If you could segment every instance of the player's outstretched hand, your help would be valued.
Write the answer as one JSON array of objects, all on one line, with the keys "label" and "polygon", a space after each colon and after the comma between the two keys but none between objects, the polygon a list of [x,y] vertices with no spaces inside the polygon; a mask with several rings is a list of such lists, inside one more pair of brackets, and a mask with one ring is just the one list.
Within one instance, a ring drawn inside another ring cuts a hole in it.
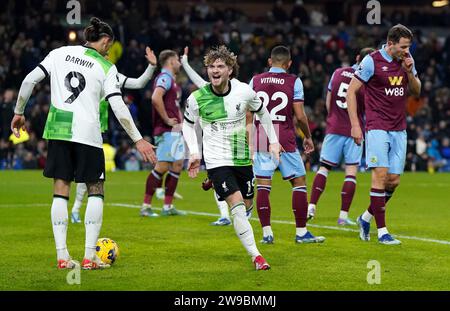
[{"label": "player's outstretched hand", "polygon": [[311,154],[314,150],[314,144],[312,140],[312,138],[304,138],[303,143],[304,153],[307,155]]},{"label": "player's outstretched hand", "polygon": [[282,147],[279,143],[275,143],[273,144],[269,144],[269,151],[273,156],[276,160],[278,164],[280,161],[280,154],[282,151]]},{"label": "player's outstretched hand", "polygon": [[146,50],[146,54],[145,56],[148,61],[152,66],[156,66],[157,64],[157,59],[155,55],[153,50],[149,47],[147,45]]},{"label": "player's outstretched hand", "polygon": [[362,144],[361,143],[363,139],[361,128],[358,126],[351,128],[351,135],[354,140],[354,141],[358,146]]},{"label": "player's outstretched hand", "polygon": [[25,117],[22,115],[15,114],[11,122],[11,130],[16,137],[19,138],[20,136],[20,129],[26,130],[25,127]]},{"label": "player's outstretched hand", "polygon": [[189,177],[194,178],[197,176],[200,168],[200,157],[196,154],[192,154],[194,155],[191,155],[189,160],[188,163],[188,173]]},{"label": "player's outstretched hand", "polygon": [[136,143],[136,147],[142,156],[145,162],[149,162],[155,165],[157,161],[157,158],[154,150],[156,146],[154,146],[142,138],[141,140],[137,141]]}]

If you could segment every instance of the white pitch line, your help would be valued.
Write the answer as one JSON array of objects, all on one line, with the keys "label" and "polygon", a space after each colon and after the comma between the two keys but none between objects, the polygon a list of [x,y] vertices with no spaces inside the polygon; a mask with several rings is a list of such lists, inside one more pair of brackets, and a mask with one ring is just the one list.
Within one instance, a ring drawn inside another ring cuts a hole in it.
[{"label": "white pitch line", "polygon": [[[450,245],[450,241],[425,238],[412,236],[396,235],[393,236],[400,238],[425,242],[437,243],[439,244]],[[323,225],[308,224],[309,227],[313,227],[323,229],[351,232],[359,233],[359,230],[354,229]],[[209,216],[216,217],[220,216],[219,214],[191,211],[184,210],[184,212],[194,215],[205,216]],[[134,208],[141,208],[141,205],[130,204],[116,203],[109,203],[109,205],[121,207]],[[295,222],[291,221],[275,220],[270,221],[274,223],[284,224],[295,225]],[[259,221],[259,218],[250,218],[254,221]],[[161,208],[152,208],[156,210],[161,210]]]},{"label": "white pitch line", "polygon": [[[425,238],[413,236],[395,235],[395,237],[406,239],[439,244],[450,245],[450,241],[433,239],[429,238]],[[322,229],[326,229],[339,231],[352,232],[358,233],[359,230],[354,229],[323,225],[312,224],[308,224],[309,227],[313,227]],[[4,207],[29,206],[51,206],[51,203],[28,203],[20,204],[14,203],[10,204],[6,203],[4,204],[0,204],[0,208]],[[133,209],[141,208],[141,205],[120,203],[106,203],[106,205],[116,206],[118,207],[135,208]],[[184,210],[184,212],[194,215],[203,216],[207,216],[216,217],[220,216],[219,214],[191,211]],[[270,221],[274,223],[284,224],[295,225],[295,222],[291,221],[275,220]],[[254,221],[259,221],[259,218],[250,218]],[[156,210],[161,210],[161,208],[153,208]]]}]

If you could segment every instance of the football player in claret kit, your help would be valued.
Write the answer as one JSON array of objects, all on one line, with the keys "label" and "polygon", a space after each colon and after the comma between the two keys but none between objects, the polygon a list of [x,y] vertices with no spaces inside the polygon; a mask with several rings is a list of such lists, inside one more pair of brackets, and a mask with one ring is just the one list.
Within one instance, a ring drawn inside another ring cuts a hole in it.
[{"label": "football player in claret kit", "polygon": [[306,154],[313,152],[314,148],[308,123],[303,104],[304,99],[303,92],[303,87],[300,79],[294,75],[286,73],[292,63],[289,49],[284,46],[277,46],[272,49],[269,61],[270,68],[268,72],[257,75],[252,78],[250,84],[269,112],[283,150],[280,161],[277,161],[267,149],[267,139],[257,115],[255,119],[256,136],[253,140],[255,152],[253,166],[254,172],[257,182],[257,209],[263,232],[263,238],[261,242],[267,244],[272,244],[274,240],[274,235],[270,224],[271,208],[269,197],[271,189],[271,181],[275,171],[278,166],[284,179],[289,181],[292,186],[292,210],[294,214],[296,225],[295,242],[300,243],[320,243],[324,241],[324,237],[312,235],[306,228],[308,202],[305,176],[306,171],[297,146],[293,118],[295,116],[304,135],[303,146]]},{"label": "football player in claret kit", "polygon": [[[353,225],[357,224],[348,218],[349,209],[356,189],[356,177],[362,154],[363,145],[357,145],[351,136],[351,126],[347,111],[346,93],[352,77],[360,61],[368,54],[375,50],[372,48],[363,48],[356,57],[356,64],[351,67],[343,67],[335,70],[328,85],[326,100],[326,107],[328,112],[327,119],[326,135],[322,147],[320,161],[320,167],[314,179],[311,195],[310,203],[308,207],[308,219],[314,218],[316,213],[316,206],[322,193],[324,192],[329,171],[338,166],[343,158],[345,162],[345,177],[341,192],[341,208],[338,220],[338,225]],[[358,114],[358,118],[361,125],[363,125],[364,111],[364,88],[361,88],[357,94]]]},{"label": "football player in claret kit", "polygon": [[200,158],[195,123],[199,122],[203,130],[203,155],[208,173],[217,194],[227,202],[233,219],[233,223],[236,234],[252,259],[257,270],[268,270],[270,266],[260,253],[256,245],[252,227],[247,218],[246,210],[251,209],[254,193],[254,181],[250,155],[247,141],[246,124],[247,111],[252,111],[258,115],[267,132],[269,140],[269,150],[279,159],[280,146],[268,112],[260,100],[250,86],[233,78],[233,68],[237,67],[236,61],[237,57],[224,46],[211,49],[206,55],[204,61],[207,70],[210,83],[191,94],[187,100],[183,126],[183,134],[189,148],[190,157],[188,165],[189,177],[197,177],[200,165]]},{"label": "football player in claret kit", "polygon": [[176,84],[175,79],[180,70],[181,64],[177,52],[170,50],[164,50],[159,55],[159,62],[162,68],[161,72],[155,79],[152,98],[152,108],[153,134],[157,148],[158,163],[157,164],[147,178],[144,201],[139,215],[149,217],[159,216],[152,209],[151,205],[153,196],[157,188],[161,187],[164,174],[167,172],[165,179],[165,193],[163,209],[161,215],[166,216],[185,215],[185,213],[176,209],[172,204],[175,192],[183,165],[184,155],[184,141],[181,132],[181,128],[182,116],[179,105],[181,98],[181,88]]},{"label": "football player in claret kit", "polygon": [[372,181],[370,195],[370,207],[357,220],[360,230],[360,239],[369,241],[370,221],[374,216],[378,230],[378,241],[383,244],[390,245],[397,245],[401,243],[388,232],[385,221],[386,204],[391,198],[400,181],[400,176],[403,172],[405,163],[407,142],[406,131],[406,115],[405,110],[408,92],[416,96],[420,96],[421,83],[417,75],[413,60],[409,52],[413,37],[412,32],[405,26],[399,24],[388,30],[387,42],[378,50],[368,55],[362,60],[351,81],[347,94],[348,112],[352,126],[351,134],[357,144],[361,144],[363,138],[361,126],[358,118],[356,94],[363,84],[365,89],[366,145],[366,164],[372,171]]},{"label": "football player in claret kit", "polygon": [[20,129],[26,124],[23,112],[35,84],[50,76],[51,105],[44,131],[43,137],[48,140],[48,156],[43,176],[54,179],[54,195],[51,210],[51,219],[55,241],[59,269],[70,269],[76,267],[76,262],[70,257],[66,242],[68,219],[68,204],[71,181],[87,184],[89,197],[85,217],[86,238],[84,258],[81,265],[83,269],[96,269],[109,267],[96,256],[96,246],[102,224],[105,171],[105,163],[102,145],[99,104],[103,97],[107,100],[120,123],[136,145],[137,150],[142,154],[144,161],[156,162],[156,157],[151,144],[144,140],[135,125],[128,109],[121,96],[116,67],[104,58],[113,42],[114,36],[110,26],[96,18],[92,18],[90,24],[84,32],[87,43],[83,46],[64,46],[51,51],[47,57],[24,79],[20,89],[11,126],[13,132],[18,138]]}]

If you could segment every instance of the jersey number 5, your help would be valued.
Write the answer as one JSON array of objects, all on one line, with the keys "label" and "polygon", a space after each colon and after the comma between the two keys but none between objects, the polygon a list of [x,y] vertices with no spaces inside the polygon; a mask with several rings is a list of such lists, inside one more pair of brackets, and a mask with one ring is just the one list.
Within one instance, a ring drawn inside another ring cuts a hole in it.
[{"label": "jersey number 5", "polygon": [[86,81],[84,77],[81,73],[73,71],[70,71],[66,76],[64,81],[66,89],[73,94],[67,99],[66,99],[65,103],[72,104],[84,89],[85,89],[86,85]]},{"label": "jersey number 5", "polygon": [[[273,94],[270,100],[275,101],[281,98],[281,102],[270,110],[270,114],[272,121],[284,121],[286,120],[286,116],[282,115],[277,115],[277,111],[278,112],[286,107],[288,103],[288,99],[287,95],[283,92],[278,91]],[[269,95],[264,91],[259,91],[258,90],[257,95],[262,100],[264,107],[268,108],[267,107],[269,103]],[[259,120],[259,118],[256,114],[256,119]]]},{"label": "jersey number 5", "polygon": [[349,84],[342,82],[339,87],[337,95],[337,97],[344,98],[344,101],[338,100],[336,100],[336,102],[337,106],[343,109],[347,109],[347,104],[346,100],[347,92],[349,85]]}]

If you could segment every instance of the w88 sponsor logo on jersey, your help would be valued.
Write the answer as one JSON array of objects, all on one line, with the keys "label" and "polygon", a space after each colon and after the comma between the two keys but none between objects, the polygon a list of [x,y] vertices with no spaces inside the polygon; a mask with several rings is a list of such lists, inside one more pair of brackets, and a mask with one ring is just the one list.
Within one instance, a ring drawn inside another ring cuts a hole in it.
[{"label": "w88 sponsor logo on jersey", "polygon": [[404,96],[404,87],[397,87],[393,88],[385,88],[385,94],[388,96]]}]

